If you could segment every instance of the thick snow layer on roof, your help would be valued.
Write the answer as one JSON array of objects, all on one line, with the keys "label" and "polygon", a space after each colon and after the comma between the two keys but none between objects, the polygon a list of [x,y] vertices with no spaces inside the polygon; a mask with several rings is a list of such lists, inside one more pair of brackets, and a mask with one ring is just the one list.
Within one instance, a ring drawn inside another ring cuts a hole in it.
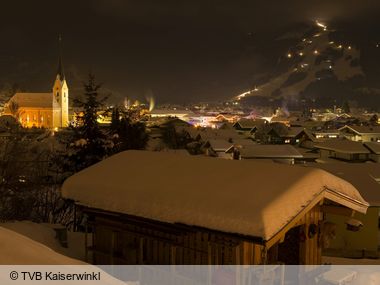
[{"label": "thick snow layer on roof", "polygon": [[[72,199],[83,205],[94,208],[133,215],[170,223],[180,223],[199,226],[221,231],[259,237],[268,240],[299,214],[306,206],[314,201],[319,194],[323,195],[327,193],[326,186],[330,189],[329,193],[330,197],[362,212],[366,211],[366,203],[355,188],[347,182],[322,170],[248,161],[222,160],[202,157],[182,156],[168,153],[140,151],[126,151],[113,156],[74,175],[65,181],[62,191],[64,197]],[[345,199],[339,201],[338,196]]]},{"label": "thick snow layer on roof", "polygon": [[348,153],[355,154],[355,153],[364,154],[370,153],[370,151],[360,142],[353,141],[345,139],[331,139],[323,142],[319,142],[315,144],[315,148],[331,150],[344,153]]},{"label": "thick snow layer on roof", "polygon": [[232,142],[228,142],[227,140],[221,139],[210,139],[207,141],[212,148],[216,151],[225,151],[230,148],[233,144]]},{"label": "thick snow layer on roof", "polygon": [[349,128],[353,130],[359,134],[380,134],[380,127],[378,126],[345,126],[340,129],[341,130],[343,130]]},{"label": "thick snow layer on roof", "polygon": [[294,147],[290,145],[250,145],[252,146],[247,146],[240,149],[240,153],[242,158],[303,158],[302,154]]},{"label": "thick snow layer on roof", "polygon": [[372,206],[380,206],[380,164],[376,163],[360,163],[356,164],[348,163],[318,163],[309,165],[311,166],[325,170],[332,174],[342,178],[346,180],[356,187],[359,191],[363,198]]},{"label": "thick snow layer on roof", "polygon": [[284,136],[287,137],[294,137],[298,135],[303,131],[304,131],[304,128],[302,127],[291,127],[289,128],[288,129],[288,133]]},{"label": "thick snow layer on roof", "polygon": [[64,256],[43,245],[27,237],[0,226],[0,264],[5,265],[59,265],[76,265],[85,264],[84,262]]}]

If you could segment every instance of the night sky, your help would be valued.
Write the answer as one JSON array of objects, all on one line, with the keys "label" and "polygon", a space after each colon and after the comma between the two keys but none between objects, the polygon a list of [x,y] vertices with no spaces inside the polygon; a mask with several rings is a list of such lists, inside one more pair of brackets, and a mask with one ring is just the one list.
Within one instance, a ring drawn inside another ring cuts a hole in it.
[{"label": "night sky", "polygon": [[380,1],[375,0],[345,1],[280,0],[250,1],[179,1],[78,0],[72,1],[26,1],[13,0],[1,2],[0,31],[1,36],[0,55],[0,83],[17,83],[25,90],[38,92],[50,90],[55,75],[58,58],[58,35],[63,34],[63,60],[71,94],[75,96],[81,93],[81,83],[90,69],[103,84],[105,92],[113,92],[112,101],[118,101],[125,97],[142,99],[148,95],[153,95],[159,103],[171,102],[182,103],[230,98],[248,88],[253,79],[270,70],[280,54],[286,51],[286,46],[278,40],[282,36],[298,35],[302,23],[311,23],[317,19],[342,29],[363,51],[367,70],[373,82],[380,82],[380,52],[373,47],[380,41],[380,25],[378,19],[380,12]]}]

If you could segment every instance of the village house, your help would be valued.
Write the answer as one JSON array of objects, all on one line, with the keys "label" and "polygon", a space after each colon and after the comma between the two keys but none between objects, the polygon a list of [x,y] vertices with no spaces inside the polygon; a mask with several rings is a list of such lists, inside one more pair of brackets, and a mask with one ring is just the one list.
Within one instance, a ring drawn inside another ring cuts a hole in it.
[{"label": "village house", "polygon": [[370,205],[366,214],[356,213],[355,218],[356,222],[359,226],[358,231],[352,231],[347,224],[352,218],[352,211],[344,211],[340,213],[333,210],[326,209],[326,220],[335,225],[336,238],[332,239],[328,248],[324,249],[324,255],[329,255],[353,258],[379,258],[378,251],[380,247],[379,238],[380,190],[380,165],[376,163],[357,164],[337,163],[327,163],[323,164],[314,164],[309,166],[320,168],[349,182],[359,191],[362,196]]},{"label": "village house", "polygon": [[249,161],[220,160],[206,157],[182,156],[170,153],[139,151],[126,151],[110,157],[68,178],[62,186],[62,196],[75,202],[78,214],[83,212],[81,226],[92,233],[91,239],[86,238],[87,260],[95,264],[298,264],[320,264],[322,249],[329,239],[331,234],[324,218],[323,207],[340,210],[346,209],[365,214],[368,206],[355,187],[343,180],[322,170],[271,163],[261,163]]},{"label": "village house", "polygon": [[335,159],[350,162],[364,162],[370,160],[370,152],[362,143],[348,140],[346,139],[333,139],[331,140],[326,140],[315,144],[314,148],[318,150],[320,154],[320,159]]},{"label": "village house", "polygon": [[326,130],[314,131],[312,132],[315,137],[316,138],[321,140],[324,139],[334,139],[339,138],[341,137],[341,133],[336,129],[332,129],[330,130]]},{"label": "village house", "polygon": [[234,128],[241,133],[242,133],[253,138],[255,137],[255,132],[260,128],[268,123],[269,122],[264,119],[250,119],[242,118],[233,125],[233,129]]},{"label": "village house", "polygon": [[376,162],[380,162],[380,143],[378,142],[366,142],[362,144],[371,152],[369,156],[372,161]]},{"label": "village house", "polygon": [[380,142],[380,126],[349,126],[347,125],[339,129],[340,134],[346,138],[353,141],[362,142]]},{"label": "village house", "polygon": [[303,127],[289,127],[287,130],[286,134],[282,134],[281,137],[283,139],[283,143],[287,144],[298,145],[302,144],[305,140],[312,141],[312,142],[317,140],[316,139],[314,135],[307,129]]},{"label": "village house", "polygon": [[249,139],[238,138],[220,139],[222,138],[215,139],[211,138],[206,141],[202,147],[208,150],[209,151],[207,153],[211,156],[216,156],[221,158],[230,159],[234,159],[235,150],[239,150],[239,149],[256,145],[256,143]]},{"label": "village house", "polygon": [[[303,162],[303,156],[296,148],[291,145],[267,145],[253,144],[255,145],[244,146],[237,149],[239,154],[238,159],[261,159],[290,164],[300,163]],[[232,147],[225,152],[227,153],[233,153],[236,148]]]}]

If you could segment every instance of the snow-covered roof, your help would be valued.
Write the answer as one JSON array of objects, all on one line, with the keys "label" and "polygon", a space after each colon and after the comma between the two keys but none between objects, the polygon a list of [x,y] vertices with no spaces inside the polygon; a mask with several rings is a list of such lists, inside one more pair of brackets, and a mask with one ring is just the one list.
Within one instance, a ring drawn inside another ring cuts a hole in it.
[{"label": "snow-covered roof", "polygon": [[364,142],[364,145],[371,151],[376,154],[380,154],[380,143],[376,142]]},{"label": "snow-covered roof", "polygon": [[349,126],[347,125],[339,129],[340,131],[348,128],[359,134],[380,134],[380,126]]},{"label": "snow-covered roof", "polygon": [[366,212],[367,204],[356,189],[347,182],[322,170],[289,166],[271,163],[262,163],[245,160],[241,161],[225,160],[204,157],[184,156],[168,153],[140,151],[126,151],[115,155],[77,173],[66,180],[62,187],[63,197],[71,199],[84,206],[114,212],[127,214],[169,223],[179,223],[198,226],[216,230],[262,238],[268,240],[273,237],[290,222],[297,217],[305,207],[324,197],[361,212]]},{"label": "snow-covered roof", "polygon": [[193,130],[192,136],[195,137],[199,135],[203,141],[214,139],[220,139],[228,141],[245,138],[243,136],[238,133],[235,129],[220,129],[204,128],[196,129],[195,127],[195,133]]},{"label": "snow-covered roof", "polygon": [[288,128],[288,133],[285,135],[283,136],[288,137],[295,137],[301,133],[301,132],[305,130],[304,129],[303,127],[292,127]]},{"label": "snow-covered roof", "polygon": [[251,119],[243,118],[234,124],[235,127],[238,124],[242,128],[247,129],[251,129],[255,127],[257,127],[263,125],[268,122],[264,119]]},{"label": "snow-covered roof", "polygon": [[242,158],[303,158],[302,153],[298,152],[296,148],[290,145],[260,145],[256,144],[258,145],[253,145],[244,147],[240,149],[240,153]]},{"label": "snow-covered roof", "polygon": [[364,199],[372,206],[380,206],[380,164],[376,163],[362,163],[358,164],[344,163],[318,163],[316,164],[310,164],[310,166],[320,168],[329,172],[348,181],[357,188]]},{"label": "snow-covered roof", "polygon": [[233,143],[228,141],[224,139],[209,139],[206,144],[209,144],[212,149],[216,151],[225,151],[230,148],[233,144]]},{"label": "snow-covered roof", "polygon": [[358,154],[368,154],[371,152],[360,142],[359,142],[343,139],[331,139],[325,141],[316,143],[314,146],[319,149],[323,149],[330,150],[343,153]]},{"label": "snow-covered roof", "polygon": [[324,130],[316,131],[312,132],[316,135],[337,135],[339,134],[339,130],[337,129],[330,129],[328,130]]},{"label": "snow-covered roof", "polygon": [[46,246],[20,234],[0,226],[0,264],[5,265],[45,265],[80,265],[85,263],[81,261],[67,257],[56,252]]},{"label": "snow-covered roof", "polygon": [[52,93],[16,93],[10,100],[10,102],[14,102],[17,103],[18,107],[23,108],[21,107],[42,108],[52,108],[53,106],[53,97]]}]

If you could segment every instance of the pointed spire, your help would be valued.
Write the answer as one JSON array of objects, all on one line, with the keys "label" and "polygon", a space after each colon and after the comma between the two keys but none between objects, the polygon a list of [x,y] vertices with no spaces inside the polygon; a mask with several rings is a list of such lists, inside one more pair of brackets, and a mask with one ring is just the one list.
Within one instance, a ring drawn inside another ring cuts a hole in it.
[{"label": "pointed spire", "polygon": [[62,82],[65,78],[65,77],[62,61],[62,55],[61,44],[62,38],[61,40],[61,35],[59,35],[59,61],[58,65],[57,76],[59,76],[59,77]]}]

